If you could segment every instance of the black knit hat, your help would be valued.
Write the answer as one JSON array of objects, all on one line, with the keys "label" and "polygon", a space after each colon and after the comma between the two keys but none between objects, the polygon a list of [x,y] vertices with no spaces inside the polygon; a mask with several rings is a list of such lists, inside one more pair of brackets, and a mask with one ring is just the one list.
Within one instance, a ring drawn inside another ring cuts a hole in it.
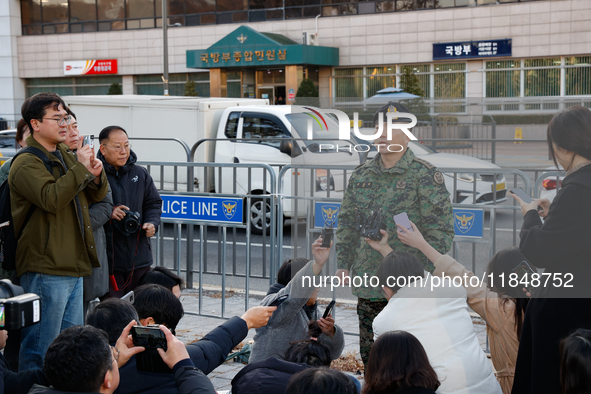
[{"label": "black knit hat", "polygon": [[[409,113],[410,111],[403,105],[397,102],[392,101],[380,108],[374,115],[373,120],[373,124],[376,125],[379,119],[379,114],[383,112],[383,122],[387,122],[387,113],[393,113],[398,112]],[[411,122],[411,118],[396,118],[397,121],[402,122]]]}]

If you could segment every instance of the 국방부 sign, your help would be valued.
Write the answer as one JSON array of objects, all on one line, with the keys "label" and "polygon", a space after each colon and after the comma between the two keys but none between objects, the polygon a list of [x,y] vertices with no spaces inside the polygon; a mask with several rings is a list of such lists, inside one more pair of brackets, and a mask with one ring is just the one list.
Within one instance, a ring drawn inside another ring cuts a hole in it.
[{"label": "\uad6d\ubc29\ubd80 sign", "polygon": [[243,223],[243,200],[239,198],[211,197],[202,197],[183,195],[161,195],[162,201],[162,218],[170,219],[187,220],[241,224]]},{"label": "\uad6d\ubc29\ubd80 sign", "polygon": [[117,74],[117,59],[109,59],[105,60],[93,60],[71,61],[63,61],[64,75],[94,75]]},{"label": "\uad6d\ubc29\ubd80 sign", "polygon": [[447,43],[433,43],[433,60],[443,60],[492,57],[506,57],[512,55],[512,39],[505,39],[501,40],[473,41]]}]

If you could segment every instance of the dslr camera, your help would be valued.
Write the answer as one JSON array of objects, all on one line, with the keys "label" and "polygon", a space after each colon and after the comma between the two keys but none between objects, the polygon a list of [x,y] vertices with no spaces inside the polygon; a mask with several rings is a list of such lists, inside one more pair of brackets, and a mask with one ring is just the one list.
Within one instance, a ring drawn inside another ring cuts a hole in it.
[{"label": "dslr camera", "polygon": [[9,330],[21,329],[30,326],[39,322],[41,309],[40,298],[37,294],[29,293],[25,293],[22,287],[15,285],[8,279],[2,279],[0,282],[0,329]]},{"label": "dslr camera", "polygon": [[125,213],[124,218],[120,221],[115,221],[115,226],[123,235],[127,236],[135,234],[139,230],[140,226],[140,214],[137,212],[132,212],[126,209],[122,209]]},{"label": "dslr camera", "polygon": [[383,237],[382,233],[380,231],[381,229],[386,230],[386,225],[382,214],[382,210],[380,209],[376,211],[371,210],[369,215],[364,214],[357,209],[356,228],[360,236],[376,241],[380,241]]}]

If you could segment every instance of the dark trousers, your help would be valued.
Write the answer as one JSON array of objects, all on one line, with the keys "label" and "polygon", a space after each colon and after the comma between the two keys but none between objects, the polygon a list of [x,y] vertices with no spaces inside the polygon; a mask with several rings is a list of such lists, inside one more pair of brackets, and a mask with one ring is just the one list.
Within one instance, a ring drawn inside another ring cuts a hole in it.
[{"label": "dark trousers", "polygon": [[138,283],[143,274],[149,270],[150,266],[139,268],[134,270],[134,271],[126,273],[115,271],[114,276],[119,290],[117,291],[113,289],[113,285],[110,281],[109,289],[109,293],[104,297],[102,299],[113,297],[120,298],[124,296],[124,295],[138,287]]},{"label": "dark trousers", "polygon": [[360,354],[364,364],[367,368],[371,348],[374,342],[373,327],[373,322],[375,318],[384,308],[388,304],[387,300],[374,300],[358,298],[357,311],[359,319],[359,329],[360,337],[359,341],[360,345]]}]

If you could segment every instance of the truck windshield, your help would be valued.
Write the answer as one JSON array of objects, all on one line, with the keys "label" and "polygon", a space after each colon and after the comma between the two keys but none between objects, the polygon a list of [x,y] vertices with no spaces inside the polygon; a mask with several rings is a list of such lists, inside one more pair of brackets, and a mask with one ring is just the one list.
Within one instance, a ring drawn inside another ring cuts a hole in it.
[{"label": "truck windshield", "polygon": [[[319,144],[335,146],[332,150],[336,150],[337,144],[340,149],[350,145],[351,145],[351,141],[339,140],[339,131],[338,122],[330,115],[322,117],[326,123],[318,121],[318,118],[314,119],[305,113],[293,113],[285,115],[287,119],[292,125],[292,135],[294,129],[300,138],[304,139],[304,143],[313,150],[314,145],[318,146]],[[311,120],[312,132],[312,139],[308,139],[307,131],[308,129],[308,120]],[[323,145],[322,152],[329,151],[332,149],[327,149]]]}]

